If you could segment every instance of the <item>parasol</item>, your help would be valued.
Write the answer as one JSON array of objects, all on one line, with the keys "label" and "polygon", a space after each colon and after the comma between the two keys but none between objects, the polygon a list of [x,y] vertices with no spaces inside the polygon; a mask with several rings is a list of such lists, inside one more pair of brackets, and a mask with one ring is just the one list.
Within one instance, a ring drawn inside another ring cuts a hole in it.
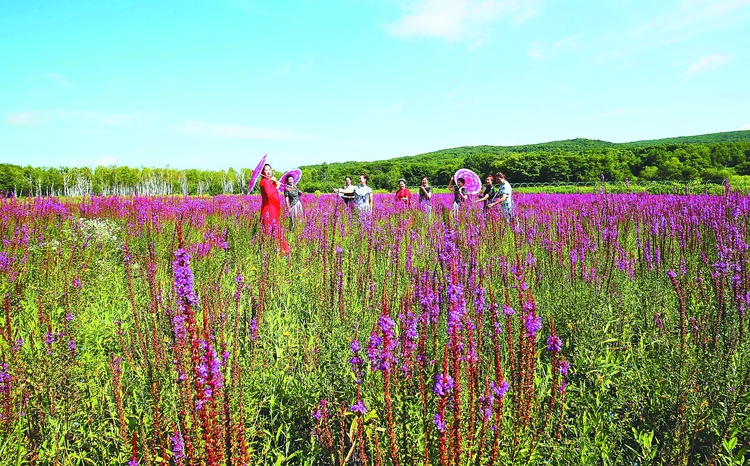
[{"label": "parasol", "polygon": [[261,173],[266,161],[267,154],[265,154],[260,160],[258,164],[253,171],[249,184],[248,189],[248,195],[252,191]]},{"label": "parasol", "polygon": [[457,183],[458,178],[464,178],[465,182],[464,186],[466,189],[467,193],[473,195],[479,193],[482,187],[482,183],[479,177],[476,173],[469,169],[462,168],[457,170],[454,176],[454,181]]},{"label": "parasol", "polygon": [[294,184],[296,185],[298,184],[302,174],[301,169],[297,168],[290,170],[282,175],[280,179],[281,184],[279,189],[284,192],[286,185],[288,176],[292,176],[294,180]]}]

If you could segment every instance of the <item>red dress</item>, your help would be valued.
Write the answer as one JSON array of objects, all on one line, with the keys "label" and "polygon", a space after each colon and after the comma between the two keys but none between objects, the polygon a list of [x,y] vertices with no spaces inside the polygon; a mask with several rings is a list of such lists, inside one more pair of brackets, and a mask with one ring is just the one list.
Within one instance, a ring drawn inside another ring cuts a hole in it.
[{"label": "red dress", "polygon": [[395,194],[397,201],[401,201],[407,204],[408,206],[410,203],[411,195],[410,191],[406,188],[402,188],[404,189],[399,189]]},{"label": "red dress", "polygon": [[272,236],[279,241],[282,252],[285,254],[289,254],[289,248],[281,227],[279,220],[279,215],[281,210],[279,194],[277,189],[269,179],[262,177],[260,181],[261,205],[261,225],[265,236]]}]

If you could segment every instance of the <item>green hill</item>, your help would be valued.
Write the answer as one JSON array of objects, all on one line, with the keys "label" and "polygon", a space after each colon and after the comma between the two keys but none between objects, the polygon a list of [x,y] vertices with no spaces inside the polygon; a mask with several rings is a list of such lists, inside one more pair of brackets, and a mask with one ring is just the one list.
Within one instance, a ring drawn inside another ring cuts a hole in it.
[{"label": "green hill", "polygon": [[360,173],[368,173],[373,188],[392,189],[399,178],[406,178],[408,185],[417,185],[422,176],[429,176],[433,184],[446,185],[452,173],[460,167],[470,168],[482,176],[499,170],[505,172],[510,180],[520,182],[592,181],[604,176],[608,179],[644,179],[648,180],[665,179],[683,180],[723,178],[733,173],[744,174],[750,173],[750,130],[619,143],[581,138],[535,144],[508,146],[468,146],[445,149],[421,154],[371,162],[348,162],[302,166],[306,189],[327,189],[329,181],[334,180],[337,186],[345,175],[355,177]]}]

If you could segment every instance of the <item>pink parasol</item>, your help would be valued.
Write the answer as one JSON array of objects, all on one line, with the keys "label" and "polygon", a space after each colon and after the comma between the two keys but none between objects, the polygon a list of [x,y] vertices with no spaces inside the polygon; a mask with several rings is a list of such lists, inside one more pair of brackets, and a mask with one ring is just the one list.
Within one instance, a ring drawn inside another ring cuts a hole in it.
[{"label": "pink parasol", "polygon": [[482,187],[481,181],[479,177],[476,173],[469,169],[462,168],[462,169],[457,170],[454,176],[454,182],[457,183],[458,178],[464,178],[465,182],[464,186],[469,194],[473,195],[479,193]]},{"label": "pink parasol", "polygon": [[260,160],[258,164],[253,171],[249,184],[248,189],[248,195],[252,191],[257,181],[260,176],[266,160],[267,154],[265,154]]},{"label": "pink parasol", "polygon": [[295,168],[283,174],[279,181],[281,183],[280,187],[280,191],[284,191],[286,186],[288,176],[292,176],[294,180],[294,185],[298,184],[302,174],[301,169]]}]

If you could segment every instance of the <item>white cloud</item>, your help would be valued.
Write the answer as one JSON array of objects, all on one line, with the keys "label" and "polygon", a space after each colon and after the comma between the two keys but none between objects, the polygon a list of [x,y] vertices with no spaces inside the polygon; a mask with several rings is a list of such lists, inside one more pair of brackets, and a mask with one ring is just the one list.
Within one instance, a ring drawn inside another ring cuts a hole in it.
[{"label": "white cloud", "polygon": [[574,37],[570,36],[557,41],[548,47],[541,41],[536,41],[530,44],[529,45],[527,52],[530,58],[535,59],[542,59],[555,52],[563,52],[567,50],[571,50],[576,48],[579,46]]},{"label": "white cloud", "polygon": [[452,42],[463,40],[470,40],[474,47],[480,45],[487,34],[492,23],[505,20],[515,26],[533,17],[539,12],[538,0],[414,0],[409,3],[406,14],[390,25],[389,30],[391,34],[401,37],[439,37]]},{"label": "white cloud", "polygon": [[274,74],[278,76],[285,76],[288,72],[291,66],[291,62],[290,61],[286,61],[281,67],[276,70]]},{"label": "white cloud", "polygon": [[374,117],[379,117],[388,115],[393,114],[397,112],[401,109],[403,104],[403,100],[398,102],[397,102],[384,109],[371,109],[367,114]]},{"label": "white cloud", "polygon": [[50,81],[64,87],[72,87],[73,85],[66,77],[60,74],[51,72],[44,74],[44,77]]},{"label": "white cloud", "polygon": [[677,9],[654,19],[631,32],[636,36],[648,33],[665,33],[686,32],[691,35],[720,27],[727,22],[739,18],[739,11],[746,7],[750,6],[750,0],[683,0]]},{"label": "white cloud", "polygon": [[75,122],[93,124],[107,126],[117,126],[142,122],[148,119],[144,114],[138,113],[119,114],[77,109],[78,110],[56,110],[28,111],[20,112],[7,116],[4,120],[5,124],[13,126],[36,126],[54,123],[66,123]]},{"label": "white cloud", "polygon": [[543,51],[543,45],[541,41],[535,41],[529,45],[528,52],[529,57],[533,59],[541,59],[545,57],[545,53]]},{"label": "white cloud", "polygon": [[615,116],[638,113],[643,110],[639,108],[622,108],[618,109],[612,110],[595,116],[598,117],[596,118]]},{"label": "white cloud", "polygon": [[552,51],[573,49],[577,47],[578,45],[575,40],[574,37],[570,36],[555,42],[552,47]]},{"label": "white cloud", "polygon": [[742,131],[746,130],[750,130],[750,123],[749,123],[745,125],[740,127],[738,130]]},{"label": "white cloud", "polygon": [[13,126],[38,126],[46,123],[46,119],[37,113],[32,111],[28,111],[24,112],[21,112],[9,115],[4,118],[3,122],[8,125]]},{"label": "white cloud", "polygon": [[236,139],[279,140],[293,140],[308,139],[307,135],[289,131],[258,128],[246,125],[230,124],[215,124],[196,121],[192,120],[188,120],[181,124],[174,127],[172,131],[180,133],[205,137]]},{"label": "white cloud", "polygon": [[446,97],[448,99],[452,99],[458,95],[464,92],[465,88],[465,87],[462,83],[456,90],[449,93]]},{"label": "white cloud", "polygon": [[471,97],[473,98],[468,98],[457,103],[453,105],[453,109],[459,109],[463,108],[467,106],[474,105],[479,103],[479,98],[475,98]]},{"label": "white cloud", "polygon": [[722,65],[728,61],[730,57],[726,55],[716,54],[711,54],[713,55],[706,56],[691,64],[686,72],[687,77],[695,74],[705,72],[716,68]]}]

